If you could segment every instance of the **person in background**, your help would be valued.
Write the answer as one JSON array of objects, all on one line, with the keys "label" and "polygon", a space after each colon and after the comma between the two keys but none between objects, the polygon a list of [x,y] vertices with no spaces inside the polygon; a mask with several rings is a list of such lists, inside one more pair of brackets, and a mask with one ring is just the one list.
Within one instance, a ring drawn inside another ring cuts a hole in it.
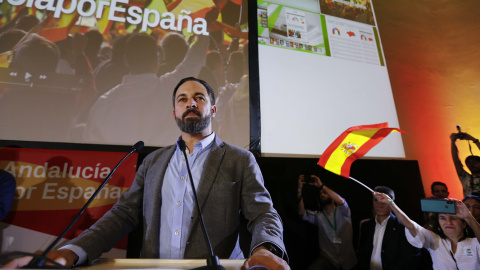
[{"label": "person in background", "polygon": [[[351,219],[351,212],[346,201],[335,192],[326,186],[322,182],[318,176],[312,175],[308,178],[312,180],[306,183],[304,175],[300,175],[298,179],[297,200],[298,198],[298,214],[305,220],[315,225],[318,229],[318,237],[320,253],[317,259],[310,265],[308,269],[312,270],[319,269],[326,270],[345,269],[343,270],[351,269],[355,266],[357,261],[353,245],[353,233]],[[313,185],[319,188],[321,211],[314,211],[306,210],[303,201],[302,192],[304,184]]]},{"label": "person in background", "polygon": [[3,220],[8,213],[13,202],[15,194],[16,188],[16,182],[14,176],[9,173],[5,171],[0,169],[0,221]]},{"label": "person in background", "polygon": [[467,208],[472,214],[473,217],[479,222],[480,222],[480,197],[475,195],[467,195],[463,200],[463,201]]},{"label": "person in background", "polygon": [[472,155],[468,156],[465,160],[465,164],[468,169],[470,173],[465,170],[460,160],[459,155],[458,149],[455,142],[459,139],[461,140],[472,141],[480,150],[480,144],[479,139],[475,138],[467,133],[459,132],[457,133],[453,133],[450,135],[451,143],[451,149],[452,157],[456,170],[457,174],[462,185],[463,189],[464,196],[472,195],[480,196],[480,156]]},{"label": "person in background", "polygon": [[431,189],[432,197],[429,197],[429,199],[444,199],[448,198],[449,194],[447,185],[445,183],[436,181],[438,182],[432,182]]},{"label": "person in background", "polygon": [[166,35],[163,39],[161,43],[161,47],[163,52],[163,61],[158,68],[157,73],[159,77],[175,70],[178,65],[185,59],[187,54],[189,50],[189,45],[183,36],[175,32],[171,32]]},{"label": "person in background", "polygon": [[[392,212],[389,206],[379,201],[377,197],[373,197],[373,207],[374,217],[362,223],[361,222],[359,244],[357,254],[359,262],[358,269],[369,269],[374,270],[381,269],[385,270],[390,269],[410,269],[408,270],[417,269],[419,257],[419,250],[410,245],[407,240],[404,231],[404,226]],[[373,191],[388,194],[392,202],[395,198],[395,194],[393,190],[385,186],[376,186]]]},{"label": "person in background", "polygon": [[[480,269],[480,225],[468,210],[464,203],[455,199],[448,199],[455,202],[456,214],[435,214],[436,218],[430,221],[434,223],[429,226],[430,230],[419,225],[413,221],[396,205],[391,197],[384,193],[374,192],[374,197],[376,201],[384,205],[393,211],[400,221],[405,227],[404,233],[409,243],[419,248],[423,247],[427,249],[432,257],[433,267],[434,270],[454,269],[463,270],[476,270]],[[475,236],[474,238],[468,237],[470,229]]]},{"label": "person in background", "polygon": [[85,37],[87,37],[88,41],[85,48],[85,54],[87,57],[93,70],[100,64],[102,60],[99,55],[100,49],[103,42],[103,35],[97,30],[92,30],[94,29],[90,30],[85,33]]}]

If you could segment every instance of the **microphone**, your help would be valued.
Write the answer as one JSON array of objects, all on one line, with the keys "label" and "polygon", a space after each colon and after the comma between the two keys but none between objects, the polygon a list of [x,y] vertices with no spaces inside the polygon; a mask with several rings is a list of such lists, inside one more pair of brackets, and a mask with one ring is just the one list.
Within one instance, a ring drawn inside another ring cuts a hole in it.
[{"label": "microphone", "polygon": [[63,237],[73,226],[88,207],[104,186],[111,177],[116,170],[125,159],[131,154],[140,151],[144,146],[144,141],[139,141],[132,146],[132,150],[126,155],[122,158],[110,173],[104,180],[94,193],[78,213],[67,227],[47,248],[41,255],[34,255],[34,257],[27,265],[21,268],[60,268],[57,266],[61,266],[61,268],[65,268],[65,267],[57,263],[54,264],[58,267],[45,266],[47,261],[52,262],[51,260],[46,257],[46,256],[58,243]]},{"label": "microphone", "polygon": [[187,156],[186,151],[186,145],[184,140],[180,139],[178,142],[181,151],[182,151],[185,158],[188,173],[192,190],[193,192],[197,210],[199,214],[200,221],[206,243],[209,249],[210,255],[207,259],[207,264],[208,265],[192,269],[193,270],[226,270],[222,265],[221,267],[218,257],[214,255],[210,240],[207,233],[202,213],[198,200],[194,184],[193,179],[189,165]]}]

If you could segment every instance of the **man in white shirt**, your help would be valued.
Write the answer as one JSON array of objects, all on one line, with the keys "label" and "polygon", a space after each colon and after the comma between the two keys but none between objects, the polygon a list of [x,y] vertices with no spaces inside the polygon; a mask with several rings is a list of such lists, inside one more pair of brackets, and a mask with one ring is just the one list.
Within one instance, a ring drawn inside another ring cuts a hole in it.
[{"label": "man in white shirt", "polygon": [[[361,223],[359,245],[357,253],[359,262],[358,269],[384,270],[391,269],[417,269],[418,265],[416,258],[418,250],[409,244],[406,239],[404,227],[392,213],[390,207],[382,203],[378,202],[374,199],[373,202],[373,212],[375,217]],[[383,186],[376,186],[373,191],[384,193],[388,195],[394,200],[395,196],[393,189]]]}]

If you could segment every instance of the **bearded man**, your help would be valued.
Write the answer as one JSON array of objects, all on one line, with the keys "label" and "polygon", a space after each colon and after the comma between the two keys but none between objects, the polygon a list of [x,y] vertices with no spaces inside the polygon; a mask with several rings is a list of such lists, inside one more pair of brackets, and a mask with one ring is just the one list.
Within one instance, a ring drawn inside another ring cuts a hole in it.
[{"label": "bearded man", "polygon": [[188,161],[191,169],[193,180],[214,254],[221,258],[241,259],[244,255],[239,245],[239,232],[240,212],[248,220],[247,228],[252,234],[249,257],[244,264],[243,269],[256,265],[266,266],[270,269],[291,269],[283,258],[287,259],[283,239],[283,227],[279,216],[273,207],[270,195],[264,186],[262,175],[253,155],[248,151],[223,142],[216,135],[212,130],[212,119],[216,112],[214,93],[210,86],[204,81],[191,77],[180,80],[173,93],[174,116],[181,133],[176,144],[154,151],[145,158],[138,170],[133,184],[121,197],[111,210],[90,228],[58,250],[49,253],[49,257],[68,266],[92,261],[111,248],[121,239],[140,224],[143,224],[143,240],[140,254],[140,258],[191,259],[206,258],[210,256],[209,250],[204,238],[191,187],[185,159],[179,146],[179,140],[185,141]]},{"label": "bearded man", "polygon": [[[323,269],[330,270],[344,270],[351,269],[356,265],[357,261],[353,245],[353,235],[351,219],[351,212],[345,199],[329,188],[315,175],[300,175],[298,179],[298,188],[297,192],[298,206],[298,214],[305,220],[315,225],[318,229],[318,238],[320,251],[316,260],[309,266],[309,270]],[[319,190],[320,205],[321,209],[317,211],[306,210],[303,201],[302,191],[305,184],[316,186]],[[311,181],[305,181],[306,176]]]}]

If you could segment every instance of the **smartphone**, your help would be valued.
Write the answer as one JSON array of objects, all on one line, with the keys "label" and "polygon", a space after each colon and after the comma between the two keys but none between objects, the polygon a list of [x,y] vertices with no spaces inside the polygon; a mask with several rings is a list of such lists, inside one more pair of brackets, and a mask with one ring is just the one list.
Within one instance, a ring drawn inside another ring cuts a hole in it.
[{"label": "smartphone", "polygon": [[454,201],[443,200],[431,199],[421,199],[421,208],[423,212],[443,213],[450,214],[456,214],[455,204]]}]

